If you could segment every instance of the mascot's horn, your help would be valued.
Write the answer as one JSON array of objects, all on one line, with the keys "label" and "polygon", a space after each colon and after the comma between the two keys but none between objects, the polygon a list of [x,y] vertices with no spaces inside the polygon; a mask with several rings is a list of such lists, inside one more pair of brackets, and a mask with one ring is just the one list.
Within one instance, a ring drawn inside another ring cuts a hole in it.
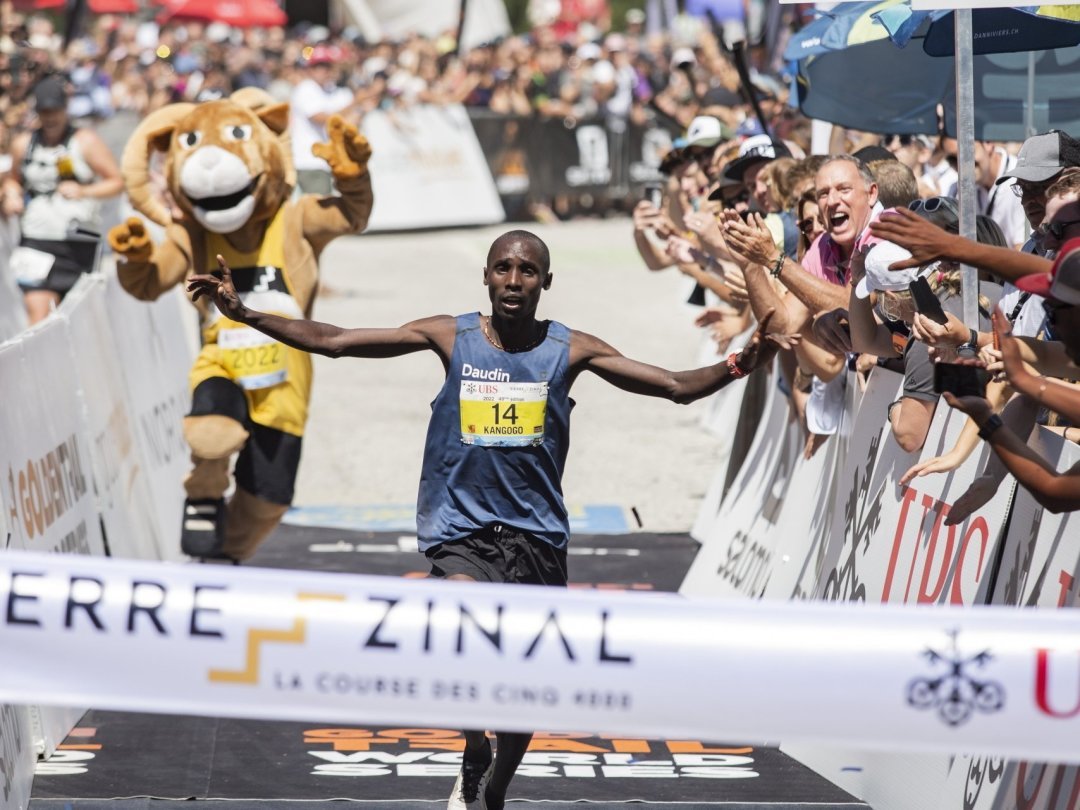
[{"label": "mascot's horn", "polygon": [[129,198],[135,210],[161,226],[169,225],[172,219],[167,207],[155,194],[150,182],[149,168],[152,150],[152,136],[168,129],[194,109],[196,105],[189,103],[173,103],[155,111],[142,120],[130,137],[121,157],[121,172]]}]

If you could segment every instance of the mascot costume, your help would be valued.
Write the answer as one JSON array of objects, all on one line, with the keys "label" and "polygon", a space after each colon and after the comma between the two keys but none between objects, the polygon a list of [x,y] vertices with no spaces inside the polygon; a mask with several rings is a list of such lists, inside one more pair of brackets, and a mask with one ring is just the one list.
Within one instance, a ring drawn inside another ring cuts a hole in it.
[{"label": "mascot costume", "polygon": [[[122,287],[139,300],[153,300],[193,274],[217,270],[216,254],[225,258],[242,299],[251,308],[293,318],[309,317],[318,281],[318,257],[327,244],[338,235],[362,232],[374,202],[367,164],[372,152],[365,138],[335,115],[328,122],[329,143],[315,145],[314,153],[328,162],[339,197],[306,195],[290,200],[296,179],[287,132],[289,109],[258,90],[244,89],[225,99],[197,104],[178,103],[164,107],[144,119],[125,147],[121,168],[134,209],[166,228],[163,242],[155,245],[137,216],[110,230],[109,241],[118,258],[118,276]],[[310,356],[222,317],[212,305],[200,305],[203,346],[190,373],[193,406],[182,427],[192,453],[193,468],[187,479],[181,550],[193,557],[245,560],[276,527],[292,501],[313,375]],[[173,211],[151,185],[150,161],[156,151],[164,154],[164,180]],[[226,507],[230,459],[236,453],[234,493]]]}]

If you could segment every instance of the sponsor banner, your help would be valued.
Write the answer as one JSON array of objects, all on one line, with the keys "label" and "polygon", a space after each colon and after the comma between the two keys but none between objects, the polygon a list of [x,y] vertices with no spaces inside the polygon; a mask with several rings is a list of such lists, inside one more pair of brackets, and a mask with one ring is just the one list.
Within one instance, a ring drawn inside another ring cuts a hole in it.
[{"label": "sponsor banner", "polygon": [[[0,556],[0,641],[7,663],[0,671],[0,701],[87,702],[104,709],[292,720],[421,725],[436,716],[444,726],[551,731],[574,729],[684,739],[724,736],[745,741],[819,741],[881,750],[966,751],[1059,762],[1080,760],[1080,712],[1047,711],[1077,703],[1080,684],[1075,618],[1061,611],[1030,613],[1009,608],[710,601],[691,602],[671,595],[592,592],[258,569],[191,566],[13,552]],[[710,674],[664,688],[673,671]],[[541,699],[521,700],[524,688]]]},{"label": "sponsor banner", "polygon": [[95,490],[110,555],[154,559],[159,558],[158,526],[129,410],[124,397],[124,380],[115,350],[104,299],[106,282],[104,276],[87,274],[81,277],[58,309],[67,327],[69,348],[86,417]]},{"label": "sponsor banner", "polygon": [[151,303],[139,301],[123,290],[115,276],[109,274],[104,297],[115,353],[123,373],[124,397],[137,439],[142,468],[145,472],[157,522],[158,559],[181,560],[179,543],[184,497],[183,480],[190,468],[190,451],[182,433],[182,418],[191,409],[188,375],[193,359],[182,314],[192,310],[178,287]]},{"label": "sponsor banner", "polygon": [[623,177],[625,167],[617,159],[625,154],[625,132],[616,133],[609,130],[602,119],[584,119],[572,122],[562,119],[545,119],[536,122],[533,129],[533,168],[530,173],[538,182],[546,195],[581,194],[608,196],[613,185]]},{"label": "sponsor banner", "polygon": [[535,197],[540,195],[541,189],[534,189],[530,172],[530,162],[532,119],[518,116],[501,115],[473,107],[467,111],[508,219],[528,219],[526,200],[531,191]]},{"label": "sponsor banner", "polygon": [[768,580],[775,538],[771,533],[779,516],[793,469],[802,449],[801,431],[797,423],[789,418],[790,411],[786,398],[777,388],[778,369],[769,378],[763,415],[748,455],[727,494],[702,546],[679,590],[682,595],[697,597],[742,595],[760,597]]},{"label": "sponsor banner", "polygon": [[31,745],[29,718],[26,707],[0,703],[0,806],[8,810],[24,810],[28,809],[34,772],[35,754]]},{"label": "sponsor banner", "polygon": [[[898,487],[896,482],[919,457],[900,448],[882,417],[899,390],[901,376],[877,367],[873,373],[859,409],[844,468],[838,484],[835,513],[823,580],[819,584],[819,595],[828,600],[917,603],[979,604],[989,601],[990,576],[1008,512],[1009,498],[994,498],[958,526],[944,526],[952,502],[968,489],[991,451],[984,445],[953,473],[918,478],[908,486]],[[921,452],[923,459],[949,451],[955,444],[967,417],[940,402]],[[1002,492],[1010,492],[1010,478],[1002,486]]]},{"label": "sponsor banner", "polygon": [[[998,570],[993,600],[997,604],[1047,609],[1080,607],[1080,513],[1053,514],[1043,509],[1027,489],[1017,486],[1003,557]],[[964,756],[954,762],[940,810],[962,806],[967,810],[990,810],[1003,807],[1044,808],[1080,808],[1080,768],[1028,761],[1007,761],[1001,758]],[[1080,447],[1045,428],[1038,428],[1030,443],[1035,451],[1062,472],[1080,462]],[[1049,705],[1045,708],[1054,713],[1080,714],[1080,699]]]},{"label": "sponsor banner", "polygon": [[[0,457],[4,464],[1,499],[12,536],[11,548],[66,554],[105,554],[95,500],[91,454],[77,384],[75,361],[69,349],[67,330],[62,318],[50,317],[25,333],[19,341],[0,351],[0,378],[19,394],[19,407],[0,409]],[[30,714],[34,744],[39,753],[51,754],[77,721],[83,709],[32,706]]]},{"label": "sponsor banner", "polygon": [[367,231],[383,231],[496,224],[504,221],[505,215],[487,163],[467,114],[461,105],[432,106],[420,105],[386,113],[375,110],[364,117],[363,132],[372,145],[371,174],[376,202]]}]

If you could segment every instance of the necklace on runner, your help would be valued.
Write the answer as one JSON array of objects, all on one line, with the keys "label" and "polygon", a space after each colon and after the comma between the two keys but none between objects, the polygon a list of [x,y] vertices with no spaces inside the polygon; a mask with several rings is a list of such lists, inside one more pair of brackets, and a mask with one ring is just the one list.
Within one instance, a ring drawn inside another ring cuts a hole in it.
[{"label": "necklace on runner", "polygon": [[521,348],[513,349],[507,349],[495,336],[489,327],[491,321],[490,316],[485,319],[481,317],[481,325],[483,333],[491,345],[501,351],[512,353],[516,353],[529,351],[537,346],[543,339],[546,330],[541,328],[539,336],[529,344]]}]

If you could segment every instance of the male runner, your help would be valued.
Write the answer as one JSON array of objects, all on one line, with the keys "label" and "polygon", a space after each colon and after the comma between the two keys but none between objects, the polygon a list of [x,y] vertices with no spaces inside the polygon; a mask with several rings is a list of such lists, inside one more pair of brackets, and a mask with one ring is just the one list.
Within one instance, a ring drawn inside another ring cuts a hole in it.
[{"label": "male runner", "polygon": [[[623,390],[686,403],[704,397],[764,364],[787,337],[766,334],[771,311],[745,349],[712,366],[691,371],[673,372],[629,359],[599,339],[556,322],[536,320],[536,311],[542,291],[551,288],[549,249],[541,239],[527,231],[511,231],[495,239],[482,275],[491,300],[491,314],[441,315],[417,320],[397,328],[343,328],[307,320],[293,320],[247,309],[238,297],[225,262],[219,255],[220,273],[192,276],[188,288],[196,301],[201,295],[213,300],[223,314],[298,349],[334,357],[386,358],[429,349],[438,354],[446,370],[445,384],[435,401],[427,435],[418,498],[417,519],[420,548],[431,562],[431,576],[454,580],[566,586],[566,548],[569,538],[568,518],[560,486],[569,443],[570,387],[581,371],[590,370]],[[449,803],[449,810],[503,810],[507,788],[531,740],[531,734],[496,733],[496,758],[485,731],[467,731],[463,763]]]}]

